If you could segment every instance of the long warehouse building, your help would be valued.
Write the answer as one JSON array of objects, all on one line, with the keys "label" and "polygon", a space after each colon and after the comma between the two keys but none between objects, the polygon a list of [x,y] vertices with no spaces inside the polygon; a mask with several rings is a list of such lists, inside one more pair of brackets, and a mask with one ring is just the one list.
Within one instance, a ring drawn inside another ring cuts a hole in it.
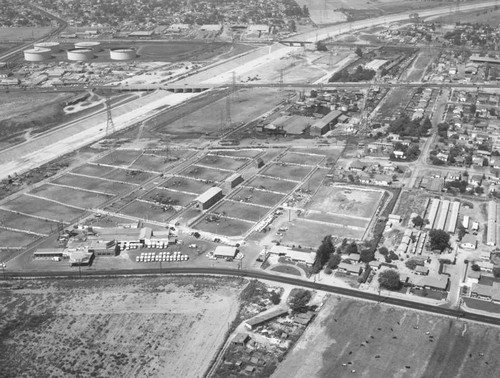
[{"label": "long warehouse building", "polygon": [[435,198],[433,198],[431,202],[431,203],[428,215],[428,219],[429,223],[424,227],[427,229],[433,229],[433,228],[436,218],[439,208],[440,200]]},{"label": "long warehouse building", "polygon": [[435,229],[442,230],[444,230],[448,213],[450,202],[449,200],[445,200],[441,201],[441,207],[437,222],[436,226],[435,224]]},{"label": "long warehouse building", "polygon": [[451,213],[449,219],[448,225],[446,231],[452,233],[456,232],[455,231],[458,219],[460,207],[460,202],[456,201],[455,200],[452,204]]}]

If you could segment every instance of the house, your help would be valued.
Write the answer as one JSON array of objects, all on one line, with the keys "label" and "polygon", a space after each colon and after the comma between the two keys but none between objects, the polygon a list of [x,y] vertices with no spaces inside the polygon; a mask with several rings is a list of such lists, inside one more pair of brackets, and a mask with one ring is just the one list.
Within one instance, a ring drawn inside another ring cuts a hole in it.
[{"label": "house", "polygon": [[349,170],[351,171],[362,172],[366,168],[366,164],[358,160],[353,162],[352,162],[350,166],[349,165]]},{"label": "house", "polygon": [[494,265],[494,264],[489,261],[477,261],[474,263],[478,266],[479,266],[481,272],[485,272],[492,273],[495,266]]},{"label": "house", "polygon": [[392,181],[392,177],[388,175],[375,175],[373,181],[373,182],[375,185],[379,185],[386,186],[391,185]]},{"label": "house", "polygon": [[368,263],[369,267],[375,271],[377,271],[379,270],[381,266],[381,262],[380,262],[376,260],[372,261],[371,261]]},{"label": "house", "polygon": [[247,334],[243,333],[239,333],[235,335],[231,342],[232,344],[244,346],[250,340],[250,336]]},{"label": "house", "polygon": [[388,220],[393,222],[400,223],[401,223],[402,219],[402,216],[400,215],[395,214],[391,214],[388,216]]},{"label": "house", "polygon": [[343,256],[343,260],[346,261],[350,261],[354,263],[356,263],[360,261],[361,255],[357,253],[351,253],[351,254],[347,256]]},{"label": "house", "polygon": [[393,152],[393,153],[395,157],[395,158],[400,159],[405,159],[405,155],[403,151],[396,150],[394,151]]},{"label": "house", "polygon": [[468,183],[475,186],[480,186],[482,181],[482,175],[470,175],[469,178]]},{"label": "house", "polygon": [[447,162],[449,157],[449,154],[441,152],[439,152],[436,156],[436,158],[444,162]]},{"label": "house", "polygon": [[500,282],[496,281],[492,282],[491,285],[483,284],[479,280],[479,283],[472,284],[471,293],[471,297],[473,297],[486,300],[490,300],[494,302],[500,302]]},{"label": "house", "polygon": [[472,235],[470,235],[466,234],[462,239],[460,246],[461,248],[466,249],[476,249],[477,245],[477,239]]},{"label": "house", "polygon": [[348,264],[350,263],[341,262],[338,267],[338,271],[341,272],[351,275],[358,276],[362,273],[363,269],[361,264]]},{"label": "house", "polygon": [[448,286],[449,280],[448,276],[442,275],[438,276],[438,277],[426,275],[427,276],[418,275],[410,278],[412,284],[417,287],[445,291]]},{"label": "house", "polygon": [[414,270],[414,273],[418,275],[428,275],[429,271],[429,269],[427,267],[423,266],[416,266]]}]

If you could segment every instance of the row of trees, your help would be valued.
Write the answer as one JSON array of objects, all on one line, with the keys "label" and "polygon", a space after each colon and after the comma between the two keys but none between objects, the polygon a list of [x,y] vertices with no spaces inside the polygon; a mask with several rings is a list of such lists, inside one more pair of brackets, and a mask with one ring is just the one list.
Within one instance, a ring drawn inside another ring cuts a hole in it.
[{"label": "row of trees", "polygon": [[329,80],[329,82],[350,82],[369,81],[375,77],[376,73],[375,71],[370,69],[366,69],[359,65],[352,73],[345,69],[335,73]]},{"label": "row of trees", "polygon": [[431,120],[427,117],[422,120],[410,120],[408,116],[405,115],[400,118],[392,122],[388,130],[390,133],[394,133],[399,135],[403,137],[422,137],[427,135],[432,126]]}]

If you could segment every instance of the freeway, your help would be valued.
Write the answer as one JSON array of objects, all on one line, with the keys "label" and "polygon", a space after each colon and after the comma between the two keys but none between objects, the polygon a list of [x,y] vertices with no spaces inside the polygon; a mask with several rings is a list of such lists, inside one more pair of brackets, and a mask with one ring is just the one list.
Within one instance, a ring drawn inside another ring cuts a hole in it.
[{"label": "freeway", "polygon": [[500,326],[500,318],[467,312],[459,310],[419,303],[403,299],[370,293],[347,288],[331,286],[319,283],[307,281],[290,277],[271,275],[263,272],[247,270],[240,270],[220,268],[171,267],[162,269],[106,270],[91,270],[85,269],[80,271],[62,272],[4,272],[3,279],[64,278],[91,278],[150,275],[167,274],[178,274],[218,275],[244,277],[259,279],[288,284],[345,296],[417,310],[424,311],[429,313],[459,318],[474,321],[491,325]]}]

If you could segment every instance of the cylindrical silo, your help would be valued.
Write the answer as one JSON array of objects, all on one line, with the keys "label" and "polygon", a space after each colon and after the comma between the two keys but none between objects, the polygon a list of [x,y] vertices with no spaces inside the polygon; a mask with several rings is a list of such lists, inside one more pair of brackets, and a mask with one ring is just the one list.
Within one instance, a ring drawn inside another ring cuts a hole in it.
[{"label": "cylindrical silo", "polygon": [[24,50],[24,57],[26,61],[35,62],[39,62],[47,60],[51,58],[51,50],[47,48],[32,48],[34,49],[30,49]]},{"label": "cylindrical silo", "polygon": [[95,52],[97,52],[101,51],[101,43],[96,41],[84,41],[80,42],[76,42],[75,45],[75,49],[91,49]]},{"label": "cylindrical silo", "polygon": [[67,59],[71,61],[87,61],[91,60],[94,56],[94,51],[91,49],[82,48],[80,49],[72,49],[67,51]]},{"label": "cylindrical silo", "polygon": [[58,42],[37,42],[39,43],[35,43],[34,46],[36,48],[41,48],[50,49],[52,53],[58,53],[60,50],[60,43]]},{"label": "cylindrical silo", "polygon": [[110,58],[113,60],[122,61],[135,59],[136,57],[136,50],[132,48],[117,48],[119,49],[114,49],[110,50]]}]

